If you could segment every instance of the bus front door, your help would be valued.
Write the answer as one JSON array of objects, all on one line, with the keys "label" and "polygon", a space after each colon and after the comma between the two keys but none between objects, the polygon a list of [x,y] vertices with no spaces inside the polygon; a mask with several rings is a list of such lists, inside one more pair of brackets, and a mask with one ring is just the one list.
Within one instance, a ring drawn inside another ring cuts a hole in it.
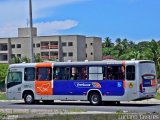
[{"label": "bus front door", "polygon": [[10,69],[8,73],[8,75],[6,79],[6,89],[7,87],[6,92],[6,94],[8,99],[13,99],[11,100],[16,99],[14,100],[22,99],[21,96],[22,98],[21,94],[22,90],[21,86],[22,88],[22,80],[23,76],[22,78],[23,72],[23,68],[12,68],[14,69]]}]

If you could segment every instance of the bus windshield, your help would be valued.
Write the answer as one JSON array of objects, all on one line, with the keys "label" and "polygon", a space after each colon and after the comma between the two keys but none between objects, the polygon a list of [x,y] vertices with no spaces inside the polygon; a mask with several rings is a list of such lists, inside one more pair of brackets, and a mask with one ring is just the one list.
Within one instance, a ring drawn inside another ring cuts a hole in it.
[{"label": "bus windshield", "polygon": [[22,83],[22,73],[20,72],[10,72],[8,73],[7,84],[7,88],[10,88],[11,87],[19,84]]}]

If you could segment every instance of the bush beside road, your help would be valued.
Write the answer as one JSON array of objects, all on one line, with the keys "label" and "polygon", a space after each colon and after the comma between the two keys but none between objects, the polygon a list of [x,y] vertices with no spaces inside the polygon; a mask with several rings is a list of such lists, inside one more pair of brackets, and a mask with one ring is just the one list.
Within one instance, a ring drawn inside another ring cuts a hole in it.
[{"label": "bush beside road", "polygon": [[6,100],[6,97],[5,92],[0,92],[0,100]]}]

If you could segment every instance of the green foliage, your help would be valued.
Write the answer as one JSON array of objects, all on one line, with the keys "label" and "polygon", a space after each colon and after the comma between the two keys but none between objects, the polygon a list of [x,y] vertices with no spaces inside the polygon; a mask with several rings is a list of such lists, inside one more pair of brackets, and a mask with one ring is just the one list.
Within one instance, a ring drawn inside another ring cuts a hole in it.
[{"label": "green foliage", "polygon": [[156,64],[157,73],[157,77],[160,78],[160,41],[156,41],[153,39],[150,41],[143,41],[136,44],[132,41],[127,40],[129,39],[125,39],[117,38],[114,45],[109,37],[106,37],[102,45],[102,52],[103,56],[111,55],[114,58],[118,60],[128,60],[132,59],[141,60],[153,60]]},{"label": "green foliage", "polygon": [[[26,62],[24,63],[29,63],[30,61],[30,59],[26,57],[18,58],[20,57],[13,57],[11,61],[12,61],[12,64]],[[35,54],[34,57],[34,61],[37,62],[43,62],[43,61],[40,56],[40,54]]]},{"label": "green foliage", "polygon": [[156,99],[160,100],[160,93],[157,93],[156,98]]},{"label": "green foliage", "polygon": [[4,84],[5,77],[7,73],[8,68],[8,64],[0,64],[0,84],[4,83],[2,84]]},{"label": "green foliage", "polygon": [[4,92],[0,92],[0,100],[6,100],[7,99],[5,93]]}]

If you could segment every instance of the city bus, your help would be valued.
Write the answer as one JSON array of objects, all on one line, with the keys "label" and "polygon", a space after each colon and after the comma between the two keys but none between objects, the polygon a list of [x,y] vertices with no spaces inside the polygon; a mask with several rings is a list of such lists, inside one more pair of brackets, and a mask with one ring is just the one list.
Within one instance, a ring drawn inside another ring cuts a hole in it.
[{"label": "city bus", "polygon": [[45,103],[51,103],[55,100],[61,100],[66,101],[72,100],[89,101],[93,105],[99,105],[103,102],[113,102],[118,104],[122,101],[128,101],[155,98],[158,87],[157,83],[155,63],[149,60],[133,60],[123,61],[109,60],[107,61],[94,61],[72,62],[53,62],[31,63],[26,63],[12,64],[9,66],[8,73],[6,77],[6,95],[9,100],[19,100],[24,99],[25,104],[32,104],[41,101]]}]

